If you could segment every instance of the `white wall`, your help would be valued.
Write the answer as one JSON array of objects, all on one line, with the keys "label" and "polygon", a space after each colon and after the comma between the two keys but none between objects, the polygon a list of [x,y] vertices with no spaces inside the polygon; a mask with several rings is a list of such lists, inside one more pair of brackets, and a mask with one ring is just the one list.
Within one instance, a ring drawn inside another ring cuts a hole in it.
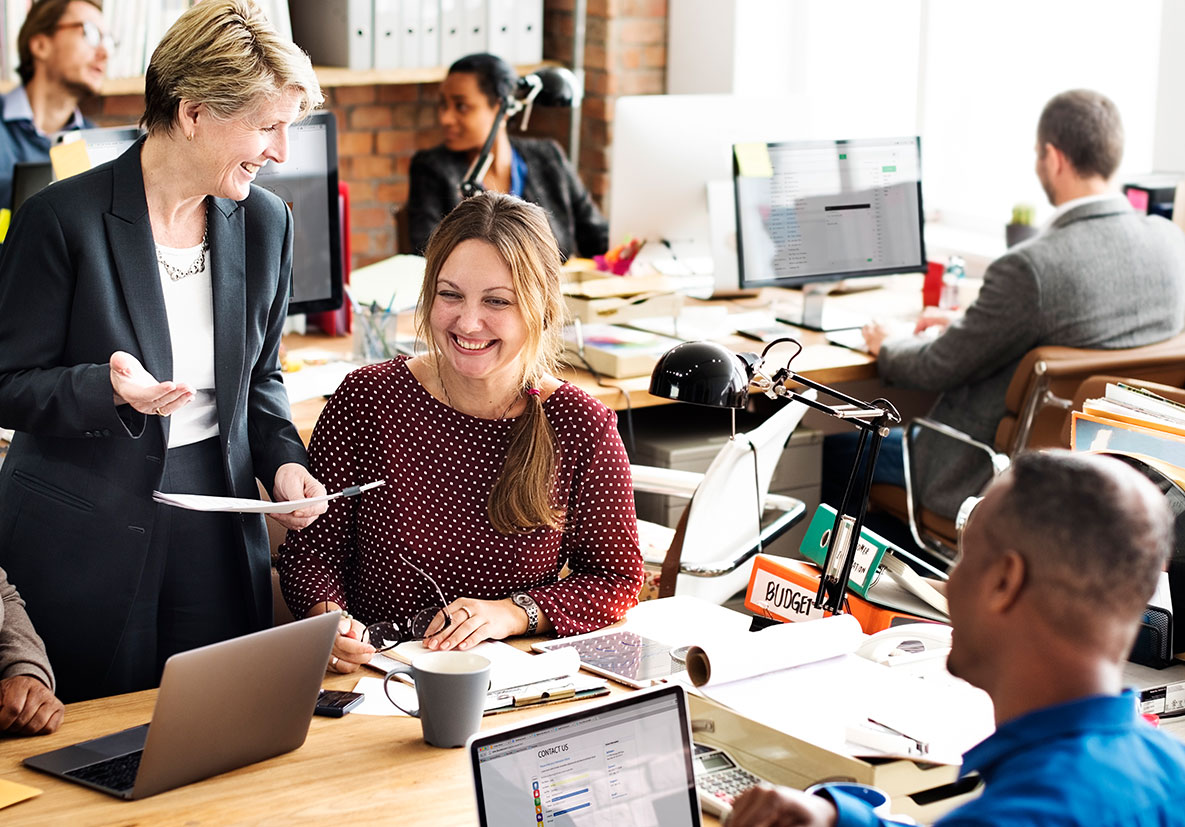
[{"label": "white wall", "polygon": [[1119,177],[1185,167],[1185,1],[1166,0],[973,0],[670,0],[669,90],[673,93],[720,92],[752,96],[792,95],[803,99],[812,136],[831,137],[922,135],[924,198],[928,219],[973,232],[1000,235],[1015,203],[1032,202],[1042,220],[1052,212],[1033,174],[1036,121],[1047,98],[1068,88],[1094,88],[1113,98],[1123,114],[1127,141]]}]

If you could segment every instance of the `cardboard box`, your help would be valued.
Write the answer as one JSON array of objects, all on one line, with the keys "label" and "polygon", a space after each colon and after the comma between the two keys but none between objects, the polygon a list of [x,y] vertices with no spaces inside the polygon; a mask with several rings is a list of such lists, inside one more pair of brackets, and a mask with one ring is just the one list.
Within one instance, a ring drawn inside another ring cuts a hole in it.
[{"label": "cardboard box", "polygon": [[564,299],[569,319],[573,321],[577,319],[586,324],[618,324],[637,318],[657,316],[677,316],[682,309],[684,297],[677,293],[644,293],[633,296],[611,296],[600,298],[590,298],[585,296],[565,295]]}]

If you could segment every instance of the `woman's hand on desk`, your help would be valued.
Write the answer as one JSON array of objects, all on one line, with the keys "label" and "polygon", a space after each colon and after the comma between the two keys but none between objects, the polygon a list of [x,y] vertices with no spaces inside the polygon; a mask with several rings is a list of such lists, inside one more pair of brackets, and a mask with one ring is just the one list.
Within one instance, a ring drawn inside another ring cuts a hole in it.
[{"label": "woman's hand on desk", "polygon": [[127,404],[139,412],[147,415],[168,416],[190,402],[194,396],[194,391],[189,385],[170,381],[158,382],[143,366],[137,358],[125,352],[115,351],[109,359],[110,378],[113,390],[113,399],[116,406]]},{"label": "woman's hand on desk", "polygon": [[[340,673],[350,673],[369,662],[376,651],[374,647],[360,640],[366,627],[357,620],[343,613],[339,623],[338,635],[336,636],[329,661],[329,668]],[[342,608],[333,602],[319,602],[309,611],[307,616],[314,616]]]},{"label": "woman's hand on desk", "polygon": [[[523,609],[516,605],[509,598],[494,601],[460,598],[445,607],[452,620],[451,626],[442,631],[428,636],[424,641],[424,646],[430,649],[448,650],[453,649],[466,650],[485,640],[499,640],[523,634],[527,631],[527,618]],[[541,633],[549,629],[550,625],[540,609],[536,631]]]},{"label": "woman's hand on desk", "polygon": [[[273,485],[273,500],[277,502],[323,496],[327,493],[325,487],[309,473],[305,467],[298,463],[286,463],[277,469]],[[322,502],[285,514],[276,514],[270,515],[279,523],[289,530],[298,530],[306,527],[327,510],[327,503]]]}]

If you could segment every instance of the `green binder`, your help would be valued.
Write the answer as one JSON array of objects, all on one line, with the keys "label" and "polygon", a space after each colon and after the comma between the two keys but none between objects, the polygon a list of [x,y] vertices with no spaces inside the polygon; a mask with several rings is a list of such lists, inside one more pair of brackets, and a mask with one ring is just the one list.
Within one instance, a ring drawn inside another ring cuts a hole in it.
[{"label": "green binder", "polygon": [[[874,583],[885,552],[896,548],[878,535],[864,528],[861,533],[849,579],[849,590],[867,599],[869,590]],[[822,569],[837,511],[828,505],[821,503],[815,512],[800,546],[801,553]]]}]

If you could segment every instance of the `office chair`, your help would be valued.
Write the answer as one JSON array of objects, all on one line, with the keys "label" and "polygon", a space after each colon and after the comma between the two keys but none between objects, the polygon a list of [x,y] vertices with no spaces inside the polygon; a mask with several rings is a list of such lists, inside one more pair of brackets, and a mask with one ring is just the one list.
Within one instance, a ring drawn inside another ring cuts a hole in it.
[{"label": "office chair", "polygon": [[[788,440],[808,408],[794,401],[783,405],[761,425],[746,433],[738,433],[724,445],[704,473],[631,465],[635,490],[690,499],[676,529],[638,521],[651,592],[648,596],[692,595],[720,604],[747,586],[755,555],[805,516],[806,505],[793,497],[769,493],[770,481]],[[763,521],[764,512],[776,512],[772,520]],[[652,585],[657,572],[657,589]]]},{"label": "office chair", "polygon": [[394,224],[395,236],[395,254],[416,254],[411,241],[408,208],[407,203],[399,206],[392,206],[391,211]]},{"label": "office chair", "polygon": [[1018,364],[1006,394],[1006,413],[998,425],[993,445],[987,445],[951,427],[922,416],[905,426],[905,488],[881,484],[873,485],[869,502],[907,524],[917,545],[936,556],[935,564],[949,564],[957,551],[954,521],[924,507],[915,481],[917,470],[912,449],[924,429],[982,451],[994,477],[1009,467],[1011,457],[1024,450],[1069,446],[1069,414],[1082,403],[1074,398],[1083,382],[1096,375],[1113,374],[1141,382],[1157,382],[1175,389],[1185,386],[1185,332],[1165,341],[1142,347],[1112,350],[1084,349],[1045,345],[1029,351]]}]

